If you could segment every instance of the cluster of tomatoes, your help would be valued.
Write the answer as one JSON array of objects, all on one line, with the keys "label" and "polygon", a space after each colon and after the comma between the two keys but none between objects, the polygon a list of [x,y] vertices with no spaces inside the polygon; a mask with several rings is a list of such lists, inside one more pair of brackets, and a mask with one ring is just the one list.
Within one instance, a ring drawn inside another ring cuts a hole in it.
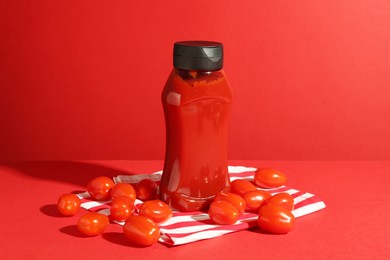
[{"label": "cluster of tomatoes", "polygon": [[[115,184],[109,177],[101,176],[88,181],[87,190],[93,200],[100,201],[106,201],[111,200],[110,212],[109,217],[103,214],[96,212],[89,212],[81,216],[77,225],[79,231],[87,236],[94,236],[102,234],[108,225],[111,219],[112,221],[125,222],[123,229],[124,236],[129,239],[132,243],[143,246],[148,246],[157,242],[159,238],[160,233],[158,224],[168,220],[172,215],[172,211],[167,204],[157,199],[157,184],[151,180],[145,179],[140,182],[134,187],[130,184],[126,183],[119,183]],[[59,197],[57,204],[57,208],[60,213],[66,216],[73,216],[79,211],[81,202],[77,195],[69,193]],[[137,210],[139,214],[132,214],[135,210],[135,203],[136,198],[144,201]]]},{"label": "cluster of tomatoes", "polygon": [[266,232],[278,234],[288,233],[294,228],[295,218],[291,212],[294,208],[294,199],[289,193],[280,193],[273,195],[268,191],[263,189],[259,189],[256,187],[267,188],[276,188],[286,184],[286,177],[282,172],[268,168],[260,168],[255,172],[254,181],[255,185],[250,181],[242,179],[238,179],[231,182],[230,192],[222,192],[218,194],[210,205],[208,213],[210,217],[215,223],[222,224],[234,224],[244,212],[253,212],[258,214],[258,224],[259,228]]},{"label": "cluster of tomatoes", "polygon": [[[81,216],[77,225],[79,231],[88,236],[95,236],[103,233],[110,221],[126,222],[123,226],[123,235],[134,244],[145,246],[152,245],[158,241],[160,234],[159,225],[172,217],[172,211],[168,205],[162,201],[157,199],[157,184],[151,180],[145,179],[134,186],[127,183],[114,183],[109,177],[101,176],[88,181],[87,190],[93,200],[100,201],[106,201],[111,200],[110,212],[109,216],[96,212],[88,212]],[[255,187],[272,188],[281,186],[286,183],[286,176],[279,171],[267,168],[261,168],[256,171],[254,178],[256,186],[248,180],[235,180],[231,182],[230,191],[217,194],[208,211],[210,217],[216,224],[234,224],[238,219],[240,215],[247,211],[252,212],[258,212],[258,226],[265,231],[275,233],[286,233],[292,230],[294,223],[294,217],[291,212],[293,208],[293,198],[288,193],[280,193],[273,196],[267,190],[260,190]],[[59,197],[57,204],[58,211],[65,216],[73,216],[79,211],[81,202],[77,195],[70,193]],[[143,202],[134,215],[136,197]]]}]

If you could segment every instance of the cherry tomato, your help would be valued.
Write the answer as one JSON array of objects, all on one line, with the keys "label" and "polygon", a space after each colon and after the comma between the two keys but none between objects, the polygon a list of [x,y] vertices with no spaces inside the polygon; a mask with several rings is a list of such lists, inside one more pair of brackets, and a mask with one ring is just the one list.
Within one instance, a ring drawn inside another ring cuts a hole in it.
[{"label": "cherry tomato", "polygon": [[114,182],[109,178],[104,176],[100,176],[93,179],[89,181],[87,186],[87,190],[91,196],[94,200],[102,201],[109,200],[111,196],[111,190],[114,185]]},{"label": "cherry tomato", "polygon": [[255,184],[260,187],[267,188],[274,188],[279,187],[285,185],[287,180],[285,174],[277,170],[269,168],[260,168],[256,170],[254,178]]},{"label": "cherry tomato", "polygon": [[126,196],[119,196],[114,199],[111,203],[110,212],[110,216],[112,220],[119,221],[126,221],[132,213],[134,208],[134,201],[130,198]]},{"label": "cherry tomato", "polygon": [[126,238],[130,240],[134,244],[145,246],[149,246],[157,242],[159,238],[160,234],[159,228],[157,224],[148,218],[143,216],[137,215],[131,215],[128,219],[123,227],[123,232]]},{"label": "cherry tomato", "polygon": [[272,196],[270,192],[263,190],[252,190],[254,191],[249,191],[245,193],[243,197],[246,203],[246,209],[249,211],[254,211],[258,212],[258,211],[260,208],[265,202],[268,199]]},{"label": "cherry tomato", "polygon": [[242,197],[246,192],[257,189],[255,185],[253,185],[250,181],[241,179],[237,179],[233,181],[232,180],[230,190],[231,192],[239,195]]},{"label": "cherry tomato", "polygon": [[269,204],[271,205],[266,205],[260,208],[259,212],[258,223],[259,227],[263,230],[272,233],[278,234],[282,234],[290,232],[294,227],[295,222],[295,218],[293,214],[282,206],[275,205]]},{"label": "cherry tomato", "polygon": [[217,194],[214,200],[215,201],[225,200],[229,202],[234,205],[237,209],[240,215],[245,212],[246,207],[246,203],[244,199],[240,196],[234,193],[230,192],[221,192]]},{"label": "cherry tomato", "polygon": [[64,194],[60,196],[57,203],[57,208],[60,213],[65,216],[72,216],[76,214],[79,211],[81,202],[78,196],[74,194]]},{"label": "cherry tomato", "polygon": [[144,201],[151,200],[155,199],[157,196],[157,184],[153,181],[149,179],[144,179],[138,183],[136,187],[136,190],[137,198]]},{"label": "cherry tomato", "polygon": [[219,201],[213,201],[210,205],[208,213],[210,217],[215,223],[220,224],[234,224],[237,220],[239,216],[239,214],[238,210],[234,205],[229,202],[225,200],[221,200]]},{"label": "cherry tomato", "polygon": [[139,215],[144,216],[152,220],[156,223],[158,224],[164,222],[170,218],[172,217],[172,211],[170,207],[167,204],[160,200],[148,200],[150,201],[145,201],[141,206],[139,211]]},{"label": "cherry tomato", "polygon": [[111,193],[111,198],[114,199],[117,197],[122,196],[126,196],[128,197],[134,202],[136,198],[136,192],[132,185],[128,183],[118,183],[112,188]]},{"label": "cherry tomato", "polygon": [[281,206],[285,208],[289,211],[291,212],[294,208],[294,199],[290,194],[286,193],[280,193],[273,195],[273,196],[266,200],[265,205],[272,204]]},{"label": "cherry tomato", "polygon": [[109,223],[109,220],[107,216],[96,212],[90,212],[85,214],[79,219],[77,227],[78,227],[79,231],[88,236],[95,236],[103,233]]}]

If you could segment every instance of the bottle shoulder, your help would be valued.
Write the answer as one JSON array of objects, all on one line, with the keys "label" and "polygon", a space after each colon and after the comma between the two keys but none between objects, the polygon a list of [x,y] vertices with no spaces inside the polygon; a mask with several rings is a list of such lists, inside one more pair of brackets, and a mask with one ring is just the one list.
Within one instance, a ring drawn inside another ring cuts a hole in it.
[{"label": "bottle shoulder", "polygon": [[208,72],[186,71],[174,69],[168,79],[164,88],[162,96],[163,101],[171,101],[180,99],[182,105],[183,104],[194,102],[205,99],[217,99],[228,103],[231,101],[232,97],[231,89],[229,83],[223,70]]}]

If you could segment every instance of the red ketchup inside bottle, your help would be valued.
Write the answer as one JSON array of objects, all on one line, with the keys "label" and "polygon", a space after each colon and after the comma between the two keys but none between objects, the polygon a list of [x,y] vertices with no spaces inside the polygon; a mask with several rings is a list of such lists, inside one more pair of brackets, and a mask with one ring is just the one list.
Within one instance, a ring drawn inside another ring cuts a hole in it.
[{"label": "red ketchup inside bottle", "polygon": [[219,191],[228,190],[230,184],[227,165],[227,146],[228,118],[230,113],[232,97],[231,91],[223,69],[223,47],[221,43],[200,41],[175,42],[174,49],[174,68],[164,88],[162,95],[162,101],[164,110],[166,127],[166,150],[164,167],[160,187],[160,198],[174,209],[181,211],[205,210]]}]

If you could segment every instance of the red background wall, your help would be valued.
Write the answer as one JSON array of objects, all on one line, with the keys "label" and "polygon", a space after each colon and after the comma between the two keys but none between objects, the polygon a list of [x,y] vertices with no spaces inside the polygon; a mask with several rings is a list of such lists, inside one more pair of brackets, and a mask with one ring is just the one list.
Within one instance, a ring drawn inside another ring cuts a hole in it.
[{"label": "red background wall", "polygon": [[0,5],[0,159],[163,159],[165,131],[160,93],[171,69],[173,41],[199,39],[223,41],[225,48],[225,69],[234,92],[234,106],[231,122],[229,146],[230,159],[390,159],[390,0],[338,0],[316,1],[311,0],[235,1],[124,1],[61,1],[41,0],[29,1],[1,0]]}]

